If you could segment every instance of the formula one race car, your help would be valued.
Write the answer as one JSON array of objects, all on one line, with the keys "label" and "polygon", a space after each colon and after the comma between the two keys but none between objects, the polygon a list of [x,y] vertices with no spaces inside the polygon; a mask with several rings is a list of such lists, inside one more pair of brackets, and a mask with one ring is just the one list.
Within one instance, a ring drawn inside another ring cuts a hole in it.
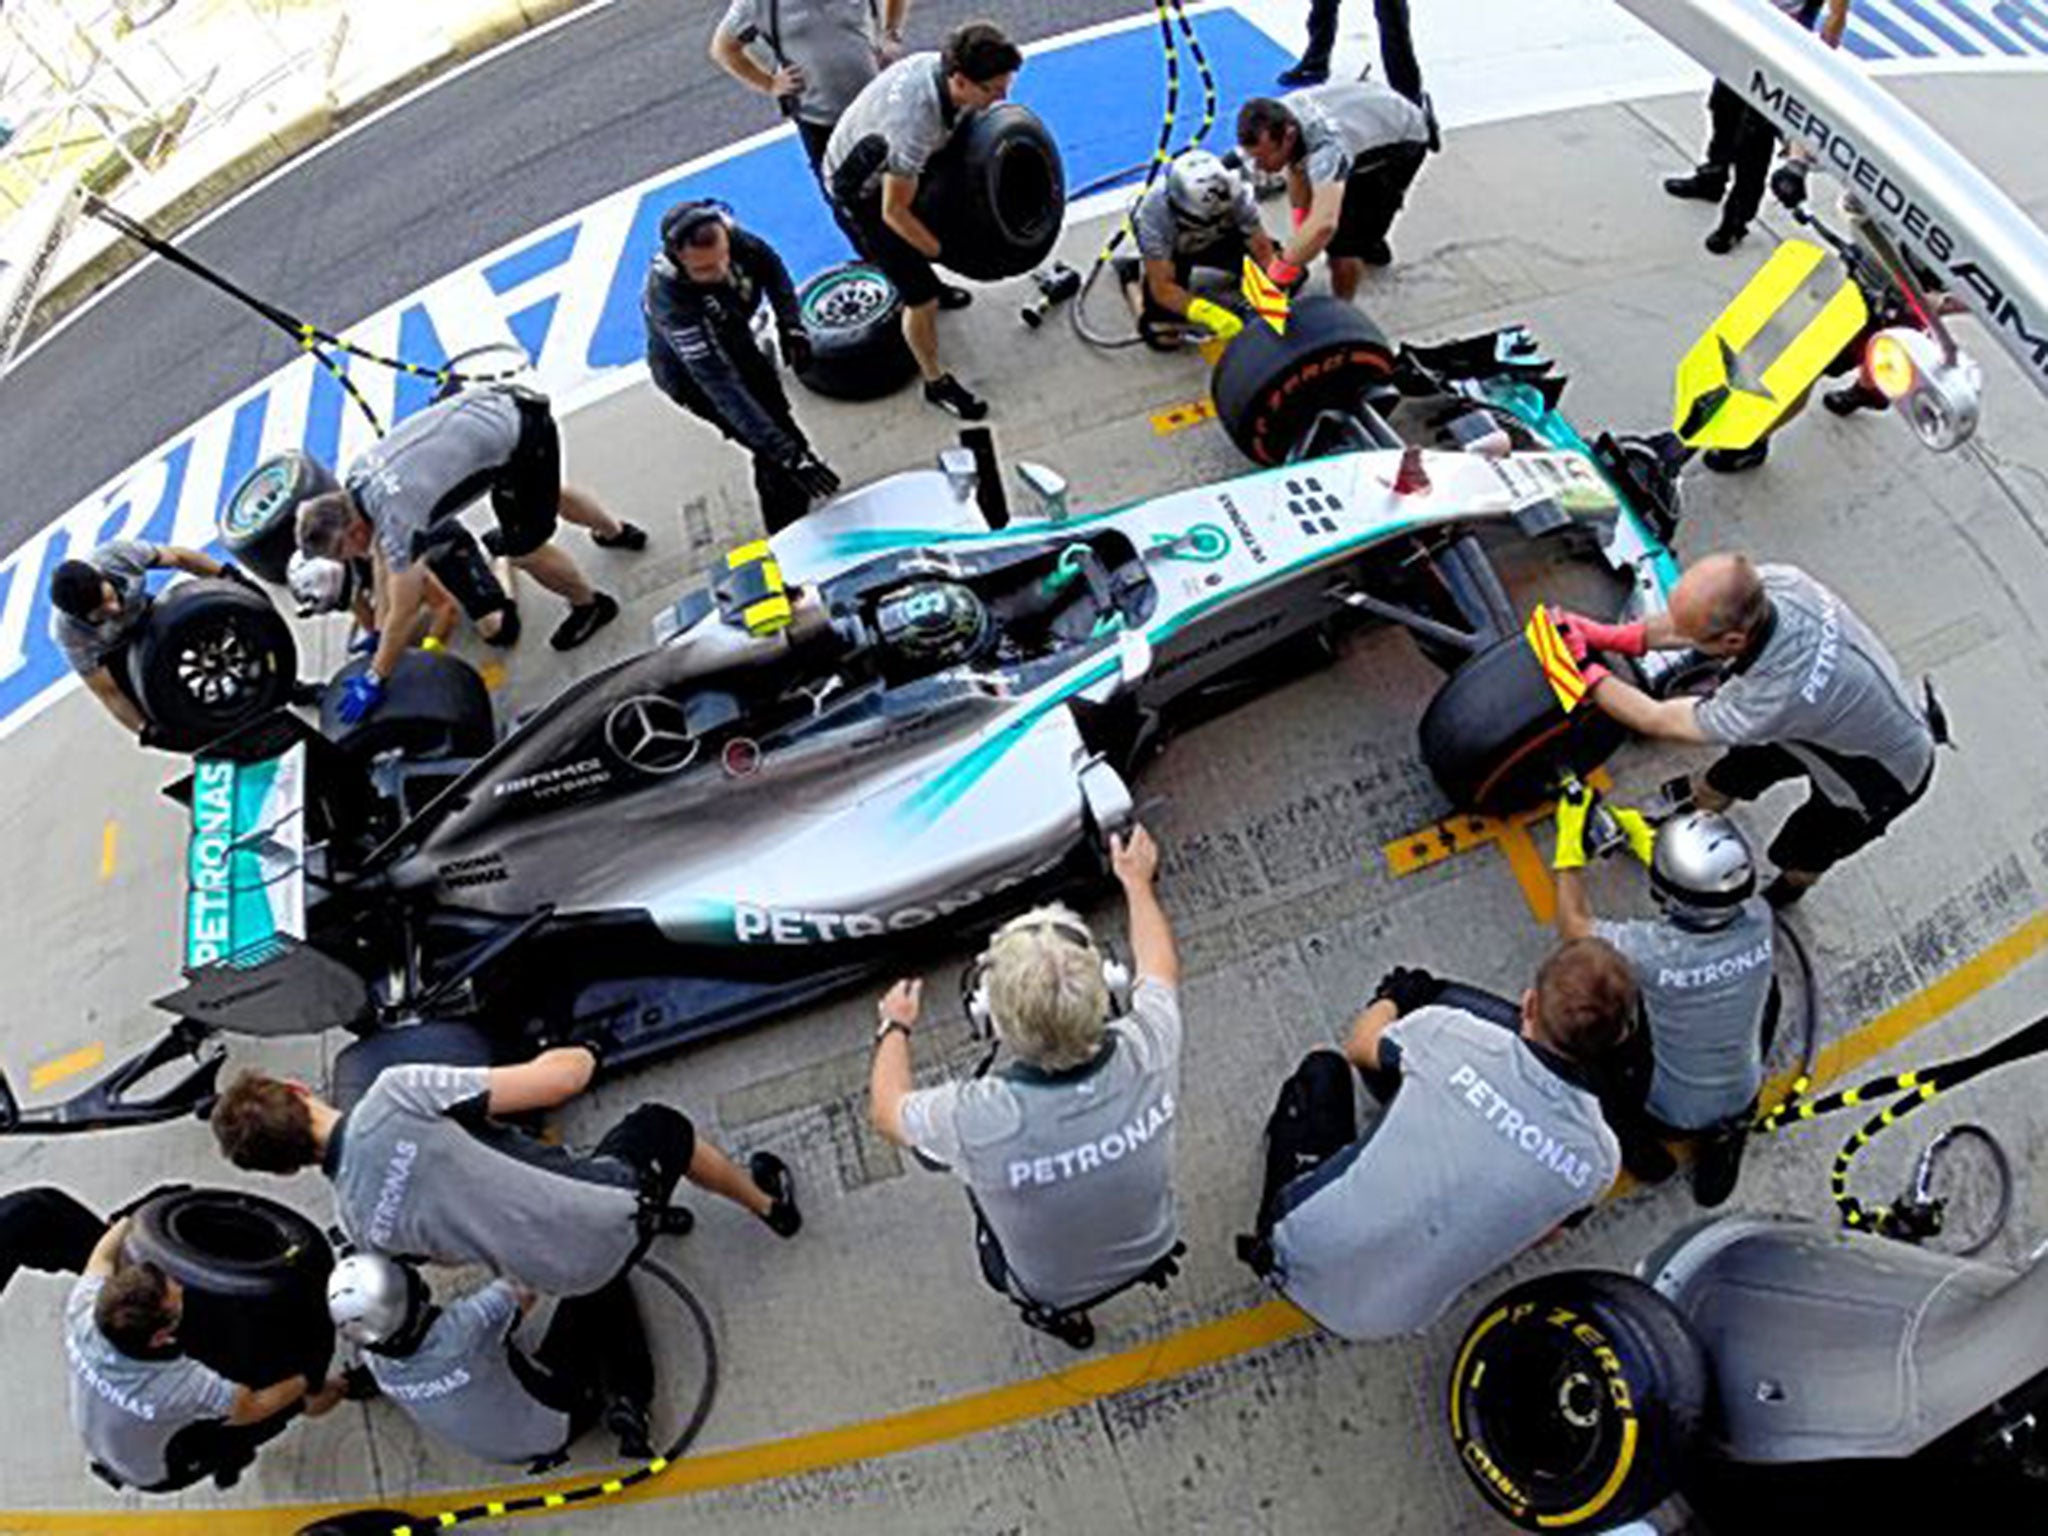
[{"label": "formula one race car", "polygon": [[[1585,770],[1614,750],[1620,735],[1596,710],[1562,708],[1487,557],[1488,543],[1546,541],[1591,552],[1625,587],[1624,612],[1661,608],[1676,568],[1664,544],[1676,512],[1670,460],[1655,441],[1584,443],[1555,410],[1563,382],[1519,329],[1398,352],[1351,306],[1315,299],[1296,306],[1284,332],[1250,327],[1222,358],[1213,384],[1221,418],[1260,471],[1088,516],[1066,516],[1058,477],[1025,465],[1043,516],[1011,523],[989,439],[845,496],[728,562],[665,616],[655,648],[574,683],[499,737],[476,674],[446,655],[409,654],[380,711],[352,729],[276,711],[209,745],[182,787],[192,815],[185,986],[160,1004],[182,1018],[164,1060],[218,1030],[273,1035],[344,1027],[370,1038],[418,1021],[489,1021],[486,1049],[517,1057],[539,1041],[597,1030],[613,1066],[770,1016],[899,963],[924,935],[982,925],[1035,897],[1102,877],[1104,837],[1131,818],[1130,778],[1176,722],[1297,672],[1343,628],[1374,616],[1404,625],[1449,675],[1422,720],[1423,755],[1452,802],[1492,809],[1541,798],[1563,769]],[[94,1089],[68,1109],[14,1116],[17,1130],[62,1129],[163,1118],[202,1102],[216,1066],[143,1105]]]}]

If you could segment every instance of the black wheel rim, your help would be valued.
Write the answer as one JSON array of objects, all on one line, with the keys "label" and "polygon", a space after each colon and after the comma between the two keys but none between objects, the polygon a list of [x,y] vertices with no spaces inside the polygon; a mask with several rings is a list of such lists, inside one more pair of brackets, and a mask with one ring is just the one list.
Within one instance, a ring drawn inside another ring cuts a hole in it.
[{"label": "black wheel rim", "polygon": [[175,673],[180,687],[192,702],[211,714],[228,714],[244,708],[260,687],[267,673],[263,651],[233,620],[194,628],[195,632],[183,638],[175,657]]},{"label": "black wheel rim", "polygon": [[805,323],[827,330],[846,330],[855,328],[885,313],[894,298],[893,290],[886,277],[874,269],[854,268],[820,282],[805,296],[804,315]]}]

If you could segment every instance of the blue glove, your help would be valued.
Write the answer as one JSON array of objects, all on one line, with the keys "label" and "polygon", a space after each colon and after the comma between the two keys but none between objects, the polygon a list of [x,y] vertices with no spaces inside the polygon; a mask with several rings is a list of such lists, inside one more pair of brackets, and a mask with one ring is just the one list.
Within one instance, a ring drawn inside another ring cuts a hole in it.
[{"label": "blue glove", "polygon": [[380,642],[380,632],[376,630],[364,630],[352,637],[347,646],[347,653],[353,655],[374,655]]},{"label": "blue glove", "polygon": [[372,672],[367,671],[347,680],[337,714],[343,724],[353,725],[374,711],[383,701],[386,689],[385,683]]}]

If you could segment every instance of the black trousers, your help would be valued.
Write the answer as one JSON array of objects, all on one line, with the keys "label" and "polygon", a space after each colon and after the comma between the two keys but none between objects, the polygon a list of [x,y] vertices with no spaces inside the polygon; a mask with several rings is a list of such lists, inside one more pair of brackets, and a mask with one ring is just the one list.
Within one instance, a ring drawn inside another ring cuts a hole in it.
[{"label": "black trousers", "polygon": [[1706,104],[1711,128],[1703,165],[1731,176],[1722,207],[1722,225],[1733,228],[1746,228],[1757,216],[1767,183],[1776,143],[1776,134],[1769,120],[1749,105],[1727,84],[1717,80]]},{"label": "black trousers", "polygon": [[1417,143],[1393,144],[1360,156],[1345,184],[1338,225],[1327,248],[1327,255],[1339,257],[1365,257],[1384,241],[1428,155],[1427,146]]},{"label": "black trousers", "polygon": [[20,1268],[49,1273],[76,1273],[81,1272],[108,1224],[74,1198],[55,1187],[39,1186],[0,1196],[0,1292]]},{"label": "black trousers", "polygon": [[645,1410],[652,1405],[654,1382],[650,1352],[636,1294],[623,1272],[597,1291],[560,1301],[544,1338],[530,1359],[513,1350],[514,1369],[529,1392],[550,1406],[569,1415],[572,1440],[595,1423],[608,1403],[621,1398]]},{"label": "black trousers", "polygon": [[[748,448],[752,459],[753,480],[766,531],[772,534],[794,522],[809,510],[809,496],[772,457]],[[657,387],[682,409],[716,427],[727,439],[748,447],[702,391],[696,387],[665,347],[651,347],[648,354],[651,376]],[[743,378],[758,407],[805,452],[809,449],[808,440],[795,418],[778,373],[763,358],[758,369],[742,363]]]},{"label": "black trousers", "polygon": [[817,180],[829,211],[844,236],[857,251],[861,248],[859,229],[838,204],[824,178],[823,158],[835,125],[820,125],[797,118],[795,124],[801,144],[812,172]]},{"label": "black trousers", "polygon": [[[1389,87],[1420,106],[1422,95],[1421,75],[1413,44],[1408,0],[1373,0],[1383,79]],[[1308,21],[1308,45],[1302,57],[1302,63],[1327,69],[1333,52],[1341,0],[1311,0]]]},{"label": "black trousers", "polygon": [[166,1480],[138,1491],[148,1493],[169,1493],[185,1490],[210,1477],[222,1490],[234,1486],[242,1471],[254,1462],[261,1446],[280,1435],[301,1413],[296,1405],[258,1423],[239,1427],[222,1420],[209,1420],[184,1427],[173,1434],[165,1449]]}]

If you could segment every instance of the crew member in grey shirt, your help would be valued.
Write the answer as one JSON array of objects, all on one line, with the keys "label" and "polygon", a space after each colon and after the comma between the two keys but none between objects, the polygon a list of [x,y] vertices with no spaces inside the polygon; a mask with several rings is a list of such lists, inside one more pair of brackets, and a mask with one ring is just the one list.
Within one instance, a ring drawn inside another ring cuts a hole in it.
[{"label": "crew member in grey shirt", "polygon": [[358,1249],[451,1264],[478,1263],[543,1295],[604,1297],[608,1304],[631,1305],[626,1273],[662,1223],[670,1195],[682,1178],[739,1204],[787,1238],[800,1228],[792,1175],[781,1159],[762,1151],[742,1170],[669,1105],[643,1103],[610,1130],[587,1156],[547,1143],[496,1118],[555,1108],[584,1090],[597,1068],[595,1043],[552,1047],[525,1064],[510,1067],[398,1066],[385,1070],[346,1115],[299,1084],[245,1070],[222,1095],[211,1114],[216,1140],[236,1167],[283,1174],[318,1165],[333,1186],[338,1223]]},{"label": "crew member in grey shirt", "polygon": [[980,962],[975,1002],[1009,1058],[991,1073],[915,1090],[910,1039],[918,1021],[921,982],[900,981],[880,1003],[871,1076],[871,1114],[881,1135],[962,1181],[977,1217],[977,1247],[985,1280],[1019,1304],[1026,1322],[1085,1350],[1094,1340],[1088,1307],[1170,1263],[1179,1246],[1172,1176],[1182,1037],[1178,998],[1179,965],[1171,929],[1154,891],[1159,850],[1141,826],[1112,844],[1112,862],[1126,898],[1136,977],[1127,1014],[1116,1018],[1103,957],[1082,920],[1061,906],[1033,909],[999,929]]},{"label": "crew member in grey shirt", "polygon": [[544,1338],[530,1354],[513,1335],[538,1301],[534,1293],[501,1278],[443,1306],[435,1304],[428,1284],[413,1265],[381,1255],[360,1252],[341,1259],[327,1281],[329,1312],[341,1336],[364,1351],[364,1363],[383,1395],[425,1431],[484,1461],[543,1471],[558,1463],[572,1441],[595,1423],[606,1404],[624,1397],[639,1409],[623,1416],[622,1456],[648,1455],[649,1447],[632,1438],[651,1402],[653,1379],[646,1339],[636,1307],[609,1307],[593,1297],[567,1299],[557,1306]]},{"label": "crew member in grey shirt", "polygon": [[[435,402],[405,419],[349,466],[340,490],[310,499],[298,509],[298,547],[307,556],[345,561],[372,556],[379,603],[387,615],[414,615],[423,599],[427,558],[433,546],[451,534],[455,515],[488,491],[498,526],[484,535],[484,544],[570,603],[570,613],[550,638],[555,650],[578,647],[619,614],[616,600],[590,586],[574,560],[552,540],[559,518],[588,529],[599,547],[638,551],[648,542],[645,531],[615,518],[586,493],[562,483],[559,434],[546,397],[518,385],[487,385]],[[405,622],[385,623],[367,670],[348,680],[339,718],[350,724],[375,710],[410,638]]]},{"label": "crew member in grey shirt", "polygon": [[971,301],[966,290],[940,282],[932,264],[946,259],[938,238],[913,207],[925,168],[972,112],[985,110],[1006,98],[1023,57],[999,28],[985,22],[969,22],[950,33],[941,52],[914,52],[891,65],[861,90],[834,127],[823,158],[824,181],[845,222],[854,227],[857,248],[890,278],[903,302],[903,333],[923,378],[927,401],[965,420],[982,420],[989,408],[940,364],[936,311],[963,308]]},{"label": "crew member in grey shirt", "polygon": [[1646,864],[1659,918],[1615,921],[1596,916],[1585,882],[1585,826],[1593,796],[1582,787],[1559,798],[1556,853],[1557,929],[1565,940],[1597,936],[1628,959],[1641,994],[1652,1064],[1640,1115],[1631,1123],[1607,1106],[1631,1173],[1655,1183],[1676,1167],[1663,1141],[1674,1138],[1696,1143],[1691,1180],[1697,1202],[1711,1209],[1733,1192],[1778,1016],[1772,913],[1757,892],[1755,862],[1739,828],[1719,813],[1691,810],[1677,813],[1653,831],[1638,811],[1612,806],[1631,852]]},{"label": "crew member in grey shirt", "polygon": [[48,631],[91,693],[114,718],[146,745],[154,745],[154,734],[133,693],[127,671],[127,653],[144,624],[152,601],[145,574],[152,569],[169,568],[201,576],[227,577],[259,590],[238,568],[198,551],[125,538],[101,544],[84,559],[66,559],[52,574],[48,589],[52,610]]},{"label": "crew member in grey shirt", "polygon": [[292,1410],[303,1407],[309,1417],[326,1413],[342,1396],[342,1382],[330,1379],[314,1392],[305,1377],[293,1376],[259,1390],[236,1384],[184,1354],[177,1336],[183,1313],[183,1286],[151,1264],[126,1262],[122,1249],[131,1224],[125,1217],[109,1226],[94,1248],[66,1303],[65,1328],[71,1420],[92,1457],[95,1470],[110,1481],[145,1493],[174,1492],[213,1475],[223,1488],[232,1484],[260,1445],[286,1427]]},{"label": "crew member in grey shirt", "polygon": [[[1721,810],[1786,781],[1806,779],[1810,791],[1767,849],[1779,872],[1764,894],[1773,907],[1794,903],[1834,864],[1878,838],[1925,793],[1934,772],[1935,713],[1911,695],[1891,655],[1847,603],[1804,571],[1789,565],[1755,565],[1739,554],[1716,554],[1686,569],[1665,612],[1629,625],[1607,625],[1570,612],[1560,614],[1560,632],[1582,660],[1594,704],[1632,731],[1661,740],[1729,748],[1690,788],[1690,799],[1702,809]],[[1656,699],[1588,657],[1593,652],[1627,655],[1688,646],[1722,662],[1721,678],[1709,697]]]},{"label": "crew member in grey shirt", "polygon": [[[1567,942],[1548,958],[1518,1004],[1405,967],[1390,972],[1354,1022],[1343,1051],[1313,1051],[1284,1086],[1268,1126],[1265,1190],[1254,1236],[1239,1240],[1239,1255],[1324,1327],[1353,1340],[1389,1337],[1424,1330],[1469,1286],[1596,1201],[1620,1171],[1619,1148],[1598,1102],[1603,1067],[1632,1031],[1638,999],[1625,959],[1597,939]],[[1358,1089],[1361,1081],[1378,1108],[1361,1131]]]},{"label": "crew member in grey shirt", "polygon": [[1286,175],[1294,230],[1267,270],[1283,289],[1297,285],[1316,255],[1327,254],[1332,293],[1347,301],[1353,298],[1366,266],[1386,266],[1393,260],[1387,234],[1438,135],[1429,115],[1408,98],[1375,82],[1364,80],[1315,86],[1275,99],[1256,96],[1242,105],[1236,126],[1240,150],[1262,173]]},{"label": "crew member in grey shirt", "polygon": [[1127,290],[1135,289],[1139,334],[1155,351],[1177,348],[1188,323],[1201,327],[1217,340],[1228,341],[1243,328],[1240,316],[1212,298],[1192,292],[1193,275],[1198,267],[1228,273],[1234,288],[1247,256],[1265,268],[1276,249],[1262,226],[1256,201],[1244,180],[1215,155],[1197,148],[1180,152],[1137,203],[1130,216],[1137,258],[1119,258],[1117,273]]}]

